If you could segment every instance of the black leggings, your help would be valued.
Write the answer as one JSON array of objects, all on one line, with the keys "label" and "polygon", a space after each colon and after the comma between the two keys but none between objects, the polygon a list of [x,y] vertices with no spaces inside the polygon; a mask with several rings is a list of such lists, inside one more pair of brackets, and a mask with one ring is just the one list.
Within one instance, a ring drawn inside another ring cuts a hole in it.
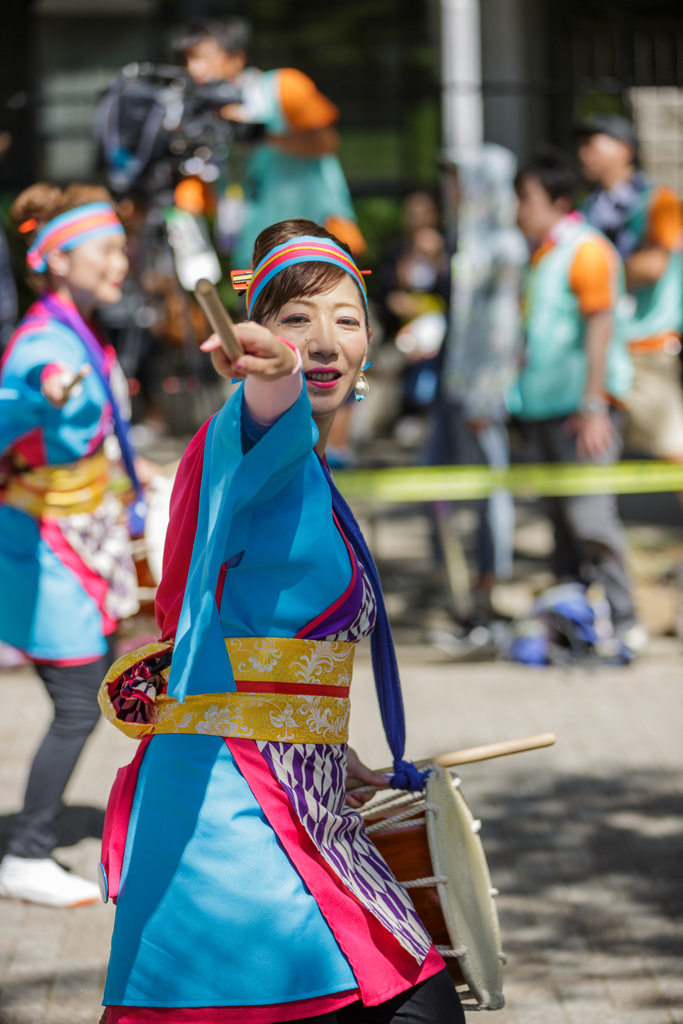
[{"label": "black leggings", "polygon": [[57,842],[57,820],[62,807],[61,798],[85,743],[98,721],[100,713],[97,698],[98,689],[114,659],[114,636],[107,638],[108,652],[96,661],[77,666],[34,665],[54,704],[54,718],[36,754],[30,771],[23,810],[13,830],[7,852],[12,855],[27,858],[48,858]]},{"label": "black leggings", "polygon": [[441,972],[388,1001],[376,1006],[366,1007],[359,1000],[331,1013],[288,1022],[288,1024],[465,1024],[465,1015],[453,982],[446,968]]}]

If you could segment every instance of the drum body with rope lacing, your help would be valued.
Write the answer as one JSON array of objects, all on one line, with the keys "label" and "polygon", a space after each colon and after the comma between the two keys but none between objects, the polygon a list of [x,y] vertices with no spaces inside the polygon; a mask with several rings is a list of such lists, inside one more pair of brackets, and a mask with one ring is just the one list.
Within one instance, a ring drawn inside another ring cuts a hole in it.
[{"label": "drum body with rope lacing", "polygon": [[429,774],[424,794],[380,791],[363,809],[367,833],[380,851],[397,879],[409,892],[416,909],[439,951],[443,956],[466,1009],[497,1009],[503,1007],[502,972],[505,956],[501,949],[497,913],[486,858],[478,833],[481,823],[474,819],[460,791],[460,779],[436,766]]}]

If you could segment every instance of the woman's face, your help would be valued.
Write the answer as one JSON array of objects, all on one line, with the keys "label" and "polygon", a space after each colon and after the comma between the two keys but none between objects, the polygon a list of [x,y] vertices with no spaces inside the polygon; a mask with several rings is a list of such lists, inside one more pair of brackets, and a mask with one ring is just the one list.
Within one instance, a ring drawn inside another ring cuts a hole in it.
[{"label": "woman's face", "polygon": [[313,417],[324,417],[337,411],[354,388],[366,357],[368,341],[364,306],[358,287],[349,275],[345,274],[343,278],[332,290],[325,293],[289,301],[280,310],[277,316],[263,323],[272,332],[296,344],[301,352]]},{"label": "woman's face", "polygon": [[68,252],[54,251],[48,258],[48,267],[56,282],[66,284],[77,304],[97,306],[116,303],[121,297],[121,287],[130,265],[125,251],[126,241],[125,235],[112,235],[89,241]]}]

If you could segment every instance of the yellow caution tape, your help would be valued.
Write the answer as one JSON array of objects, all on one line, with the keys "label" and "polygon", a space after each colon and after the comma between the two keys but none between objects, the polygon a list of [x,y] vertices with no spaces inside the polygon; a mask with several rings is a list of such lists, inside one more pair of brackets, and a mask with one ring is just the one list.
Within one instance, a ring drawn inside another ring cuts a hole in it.
[{"label": "yellow caution tape", "polygon": [[469,500],[487,497],[496,490],[504,488],[518,495],[554,497],[597,494],[627,494],[683,491],[683,464],[659,461],[628,461],[606,466],[579,464],[517,464],[506,470],[492,469],[486,466],[440,466],[336,471],[333,478],[346,499],[388,502],[416,502],[450,500]]}]

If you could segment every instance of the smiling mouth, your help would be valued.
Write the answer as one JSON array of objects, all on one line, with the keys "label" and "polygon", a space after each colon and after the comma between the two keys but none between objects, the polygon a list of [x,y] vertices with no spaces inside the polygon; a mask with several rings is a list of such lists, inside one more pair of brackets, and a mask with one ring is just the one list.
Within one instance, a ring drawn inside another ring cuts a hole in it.
[{"label": "smiling mouth", "polygon": [[326,370],[306,371],[305,375],[307,382],[320,389],[328,389],[334,387],[341,378],[341,373],[335,369]]}]

